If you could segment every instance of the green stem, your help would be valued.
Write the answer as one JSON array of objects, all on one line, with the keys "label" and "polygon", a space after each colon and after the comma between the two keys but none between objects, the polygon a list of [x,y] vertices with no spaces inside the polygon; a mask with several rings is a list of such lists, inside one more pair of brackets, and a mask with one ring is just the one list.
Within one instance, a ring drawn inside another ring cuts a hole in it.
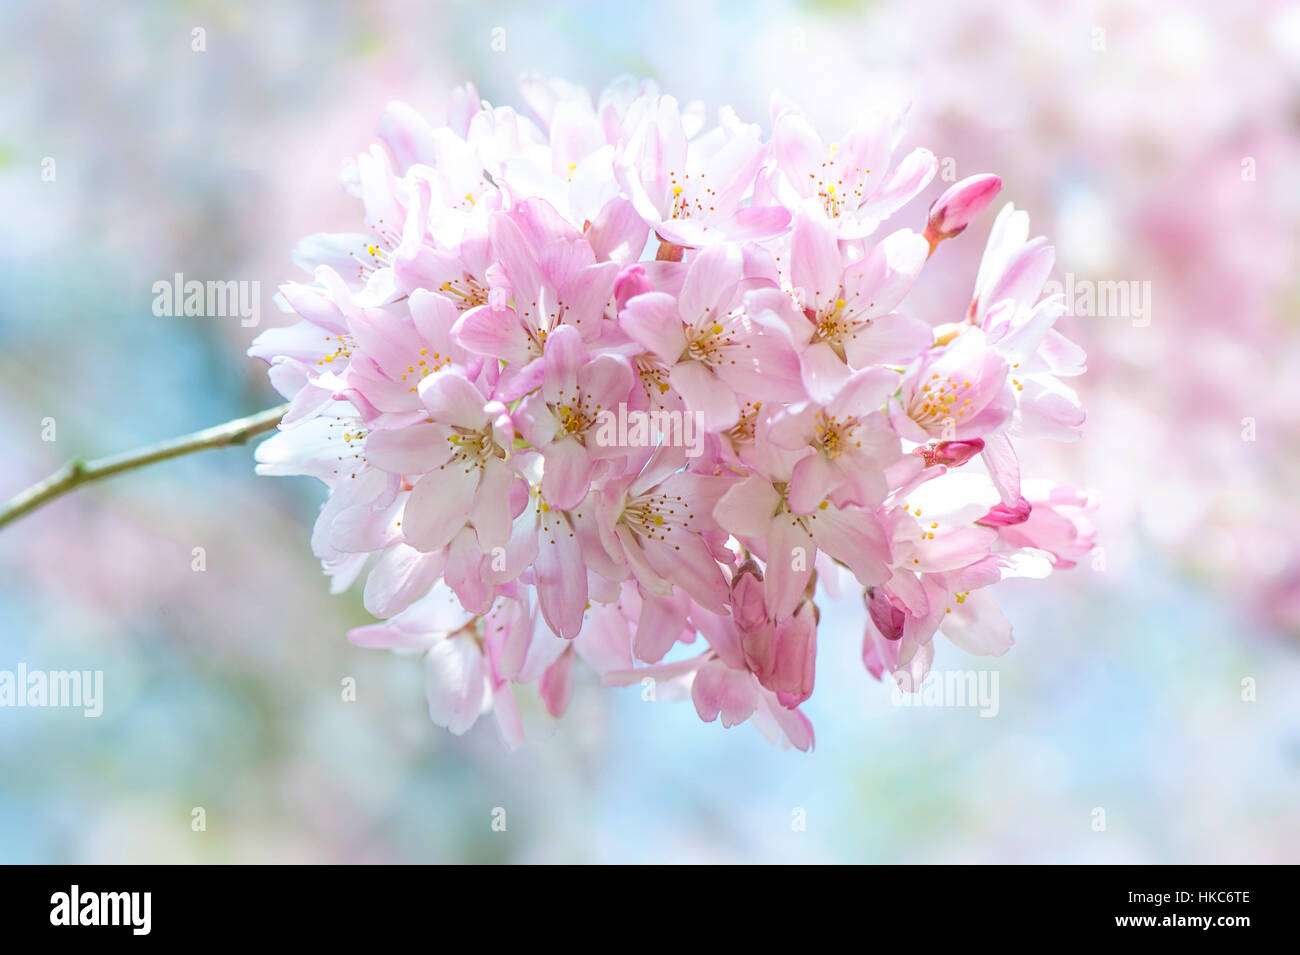
[{"label": "green stem", "polygon": [[161,461],[203,450],[244,444],[249,438],[275,428],[289,407],[285,404],[255,414],[196,432],[131,451],[90,461],[73,459],[43,480],[12,498],[0,511],[0,529],[48,502],[85,484]]}]

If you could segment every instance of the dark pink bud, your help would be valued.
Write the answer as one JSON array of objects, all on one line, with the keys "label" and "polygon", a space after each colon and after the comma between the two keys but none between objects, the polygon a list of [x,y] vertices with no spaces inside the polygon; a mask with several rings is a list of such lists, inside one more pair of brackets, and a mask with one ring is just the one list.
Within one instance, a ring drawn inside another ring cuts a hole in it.
[{"label": "dark pink bud", "polygon": [[904,611],[893,604],[883,589],[873,587],[866,590],[864,594],[864,601],[871,620],[882,635],[889,640],[897,640],[902,637],[906,618]]},{"label": "dark pink bud", "polygon": [[989,512],[975,523],[991,527],[1000,527],[1011,526],[1024,523],[1029,518],[1032,508],[1031,504],[1022,496],[1014,507],[1000,503],[994,506]]},{"label": "dark pink bud", "polygon": [[817,612],[812,602],[804,602],[792,617],[776,626],[771,670],[763,685],[777,694],[778,700],[785,708],[794,708],[809,698],[814,689],[817,642]]},{"label": "dark pink bud", "polygon": [[638,264],[633,264],[623,269],[616,279],[614,290],[617,311],[621,312],[627,301],[636,296],[654,290],[653,286],[646,274],[644,267]]},{"label": "dark pink bud", "polygon": [[932,246],[963,231],[974,218],[987,207],[1001,190],[1001,178],[990,173],[973,176],[956,183],[941,195],[931,206],[925,236]]},{"label": "dark pink bud", "polygon": [[956,467],[966,463],[972,458],[983,451],[985,445],[983,439],[974,439],[946,441],[917,448],[916,452],[924,458],[926,467],[937,465]]},{"label": "dark pink bud", "polygon": [[767,612],[764,599],[762,571],[754,560],[748,559],[738,569],[732,581],[731,598],[733,618],[739,631],[743,634],[759,630],[767,621]]}]

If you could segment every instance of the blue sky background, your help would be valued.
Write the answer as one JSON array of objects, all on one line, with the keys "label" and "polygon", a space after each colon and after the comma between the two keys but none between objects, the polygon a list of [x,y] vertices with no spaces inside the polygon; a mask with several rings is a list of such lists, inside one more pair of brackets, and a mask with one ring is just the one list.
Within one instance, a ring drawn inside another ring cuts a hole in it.
[{"label": "blue sky background", "polygon": [[[332,598],[307,545],[321,491],[306,480],[255,478],[246,448],[173,461],[60,500],[0,533],[0,668],[103,669],[107,708],[97,721],[71,711],[0,709],[0,862],[458,861],[1295,862],[1300,848],[1300,709],[1296,644],[1258,624],[1152,545],[1137,520],[1108,528],[1117,566],[1004,585],[997,598],[1016,627],[1017,647],[1000,660],[970,658],[944,644],[937,668],[999,671],[1000,710],[899,708],[860,665],[860,607],[826,607],[812,717],[818,744],[812,756],[772,747],[752,729],[700,724],[689,703],[643,703],[638,692],[581,685],[562,724],[528,714],[539,739],[509,754],[487,720],[458,740],[428,723],[418,662],[347,645],[345,629],[367,620],[356,592]],[[0,496],[19,490],[73,454],[105,454],[255,411],[274,402],[261,365],[242,355],[253,332],[234,321],[154,317],[151,284],[174,273],[261,281],[268,324],[271,289],[295,273],[288,254],[301,234],[348,229],[360,216],[335,187],[340,161],[369,144],[378,112],[391,97],[434,108],[452,84],[472,78],[493,101],[516,102],[514,76],[532,69],[596,85],[623,71],[649,73],[684,97],[728,103],[762,121],[772,85],[802,86],[810,112],[836,116],[843,65],[817,56],[819,37],[860,12],[849,4],[556,4],[507,10],[496,4],[281,4],[8,4],[0,14],[0,206]],[[1120,484],[1147,479],[1119,471],[1086,477]],[[39,181],[44,157],[57,159],[56,182]],[[207,29],[207,52],[191,51],[193,27]],[[357,702],[341,701],[344,677],[358,680]],[[190,570],[194,546],[206,548],[208,570]],[[57,421],[57,442],[40,440],[44,418]],[[193,808],[206,809],[207,831],[191,831]],[[506,51],[491,51],[493,28],[505,28]],[[1257,700],[1242,701],[1242,680],[1255,680]],[[506,809],[506,832],[491,829],[496,808]]]}]

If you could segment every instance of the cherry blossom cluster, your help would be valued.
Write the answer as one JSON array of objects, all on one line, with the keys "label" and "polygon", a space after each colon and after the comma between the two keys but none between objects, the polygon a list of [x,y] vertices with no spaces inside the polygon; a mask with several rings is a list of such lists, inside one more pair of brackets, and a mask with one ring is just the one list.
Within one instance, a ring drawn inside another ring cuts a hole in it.
[{"label": "cherry blossom cluster", "polygon": [[431,718],[459,735],[490,711],[509,744],[524,739],[520,692],[533,692],[553,717],[566,711],[578,666],[610,686],[653,685],[658,699],[689,697],[704,721],[753,722],[768,736],[808,750],[814,730],[800,707],[814,690],[820,608],[831,599],[860,600],[865,668],[915,689],[932,663],[936,632],[973,654],[1001,654],[1013,644],[1009,625],[984,588],[1008,576],[1039,576],[1073,564],[1093,546],[1089,495],[1051,482],[1021,481],[1016,441],[1076,438],[1085,415],[1064,379],[1083,372],[1084,354],[1052,327],[1063,305],[1042,293],[1054,253],[1010,204],[996,216],[967,310],[949,317],[908,314],[905,299],[933,252],[990,206],[1002,183],[988,174],[956,183],[916,216],[898,215],[932,183],[938,162],[926,148],[897,157],[898,125],[868,118],[829,142],[792,106],[774,107],[769,137],[725,107],[714,117],[643,82],[620,80],[597,97],[563,82],[526,79],[522,91],[533,116],[483,102],[470,86],[455,93],[445,124],[434,127],[400,103],[386,109],[375,146],[344,171],[344,187],[364,204],[365,233],[314,235],[295,254],[314,281],[282,286],[279,303],[297,323],[263,332],[249,352],[269,362],[271,383],[291,402],[278,433],[258,448],[259,473],[314,475],[329,489],[311,540],[337,593],[365,574],[364,605],[380,622],[351,631],[354,644],[423,654]]}]

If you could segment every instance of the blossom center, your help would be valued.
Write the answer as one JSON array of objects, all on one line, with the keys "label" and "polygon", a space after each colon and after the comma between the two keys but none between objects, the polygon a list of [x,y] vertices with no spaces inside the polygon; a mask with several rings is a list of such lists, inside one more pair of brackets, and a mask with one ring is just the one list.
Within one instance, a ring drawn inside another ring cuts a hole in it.
[{"label": "blossom center", "polygon": [[505,453],[490,434],[490,427],[477,431],[464,428],[454,428],[447,438],[448,442],[452,449],[451,460],[447,463],[464,465],[467,469],[484,467],[492,457],[505,457]]},{"label": "blossom center", "polygon": [[358,470],[366,463],[364,452],[365,439],[369,433],[362,425],[360,418],[338,418],[327,423],[326,438],[328,442],[342,441],[343,445],[336,456],[337,466],[332,469],[335,476],[345,469],[349,471],[349,477],[354,479]]},{"label": "blossom center", "polygon": [[683,523],[682,514],[688,509],[681,496],[671,496],[661,493],[643,495],[627,503],[620,518],[623,523],[639,536],[652,541],[667,542],[669,533],[678,525]]},{"label": "blossom center", "polygon": [[455,281],[444,281],[439,287],[439,291],[453,300],[461,311],[465,311],[486,304],[488,298],[486,289],[471,275],[465,274],[462,279]]},{"label": "blossom center", "polygon": [[686,352],[687,357],[712,366],[722,363],[724,349],[734,344],[733,335],[719,321],[709,325],[701,327],[697,326],[689,337]]},{"label": "blossom center", "polygon": [[[430,356],[428,347],[422,347],[419,352],[419,356],[415,363],[408,365],[406,371],[401,374],[401,380],[406,381],[413,379],[417,382],[432,373],[446,367],[450,362],[450,356],[445,356],[436,351]],[[413,384],[408,387],[408,391],[417,392],[417,384]]]},{"label": "blossom center", "polygon": [[345,333],[335,336],[325,336],[325,341],[333,343],[334,351],[324,355],[317,361],[318,365],[330,364],[337,360],[346,360],[351,357],[355,343],[350,333]]},{"label": "blossom center", "polygon": [[834,303],[819,315],[813,316],[815,324],[813,341],[825,341],[834,345],[839,346],[843,344],[843,339],[850,329],[850,324],[844,316],[844,310],[847,304],[846,300],[838,297]]},{"label": "blossom center", "polygon": [[668,219],[688,219],[694,216],[703,216],[715,210],[716,191],[707,185],[702,173],[697,173],[695,183],[690,182],[691,176],[688,172],[679,178],[677,172],[670,172],[669,177],[672,200]]},{"label": "blossom center", "polygon": [[956,421],[966,416],[971,410],[973,399],[966,395],[972,384],[968,379],[959,383],[951,374],[941,378],[936,371],[914,396],[909,406],[909,417],[924,427],[939,426],[949,420]]},{"label": "blossom center", "polygon": [[853,441],[853,434],[861,422],[855,415],[842,419],[834,415],[827,416],[823,411],[818,413],[814,426],[815,440],[822,453],[831,458],[839,458],[851,445],[861,447],[861,441]]},{"label": "blossom center", "polygon": [[860,205],[864,197],[862,181],[871,171],[857,166],[850,170],[836,165],[834,160],[840,146],[834,143],[829,146],[827,159],[822,162],[816,172],[809,173],[814,191],[829,218],[837,218],[845,211]]}]

